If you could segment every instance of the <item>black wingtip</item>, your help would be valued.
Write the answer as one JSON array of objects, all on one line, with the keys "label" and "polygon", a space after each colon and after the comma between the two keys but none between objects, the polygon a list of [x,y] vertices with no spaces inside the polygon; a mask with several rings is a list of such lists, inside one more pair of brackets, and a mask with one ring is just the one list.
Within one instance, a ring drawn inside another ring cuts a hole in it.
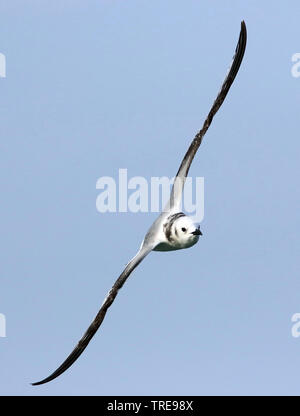
[{"label": "black wingtip", "polygon": [[63,373],[63,372],[67,370],[68,366],[62,369],[61,368],[60,366],[58,369],[49,376],[42,380],[37,382],[31,383],[29,383],[33,386],[41,385],[49,382],[53,380]]},{"label": "black wingtip", "polygon": [[48,377],[42,380],[37,382],[31,383],[29,383],[33,386],[41,385],[47,383],[47,382],[52,380],[53,378]]},{"label": "black wingtip", "polygon": [[247,31],[246,24],[244,20],[242,20],[241,23],[241,32],[245,35],[243,36],[247,36]]},{"label": "black wingtip", "polygon": [[38,381],[40,382],[29,383],[33,386],[35,386],[40,385],[46,383],[43,381]]}]

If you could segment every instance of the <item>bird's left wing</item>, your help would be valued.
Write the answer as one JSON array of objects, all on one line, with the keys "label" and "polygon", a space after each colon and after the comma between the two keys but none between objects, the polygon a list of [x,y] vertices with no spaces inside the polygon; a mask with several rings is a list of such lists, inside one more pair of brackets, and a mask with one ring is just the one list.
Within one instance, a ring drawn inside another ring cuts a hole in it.
[{"label": "bird's left wing", "polygon": [[105,316],[108,309],[113,302],[119,291],[131,273],[154,247],[151,245],[145,245],[143,244],[139,251],[126,266],[124,270],[116,281],[102,304],[101,308],[83,336],[69,356],[66,359],[53,373],[44,379],[38,382],[32,383],[32,385],[38,385],[46,383],[56,378],[68,369],[77,359],[85,349],[100,326]]},{"label": "bird's left wing", "polygon": [[209,127],[215,115],[221,106],[239,70],[245,51],[247,39],[247,32],[245,22],[242,20],[241,25],[240,33],[234,56],[231,65],[219,92],[201,129],[196,135],[184,157],[175,178],[170,197],[170,199],[164,211],[175,210],[180,209],[180,204],[184,185],[190,166],[203,138]]}]

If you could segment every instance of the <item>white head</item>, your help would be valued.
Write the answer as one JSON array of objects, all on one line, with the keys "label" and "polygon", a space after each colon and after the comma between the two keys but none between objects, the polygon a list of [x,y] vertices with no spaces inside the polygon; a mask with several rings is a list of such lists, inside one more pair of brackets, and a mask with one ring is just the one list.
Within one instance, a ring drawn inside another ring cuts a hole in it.
[{"label": "white head", "polygon": [[196,225],[191,219],[182,213],[178,213],[173,215],[169,217],[165,227],[165,234],[169,244],[176,249],[187,248],[192,246],[198,242],[199,238],[202,234],[200,230],[200,226]]}]

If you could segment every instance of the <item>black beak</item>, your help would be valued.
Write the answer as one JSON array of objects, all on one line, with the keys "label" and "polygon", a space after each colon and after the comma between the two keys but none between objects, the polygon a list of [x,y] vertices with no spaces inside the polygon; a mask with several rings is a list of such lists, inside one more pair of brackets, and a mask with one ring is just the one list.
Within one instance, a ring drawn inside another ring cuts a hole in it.
[{"label": "black beak", "polygon": [[202,235],[202,233],[200,229],[200,227],[198,227],[195,231],[190,234],[197,235]]}]

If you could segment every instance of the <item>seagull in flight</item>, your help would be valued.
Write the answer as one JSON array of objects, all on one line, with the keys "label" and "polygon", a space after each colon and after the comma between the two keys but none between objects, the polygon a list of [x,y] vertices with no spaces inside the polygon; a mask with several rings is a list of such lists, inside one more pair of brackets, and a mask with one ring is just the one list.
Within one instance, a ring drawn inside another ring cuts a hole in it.
[{"label": "seagull in flight", "polygon": [[146,234],[138,252],[129,262],[108,293],[99,311],[85,333],[65,361],[51,374],[43,380],[31,384],[34,385],[40,385],[49,382],[64,373],[78,358],[83,352],[93,337],[103,321],[108,309],[112,304],[120,290],[132,272],[151,251],[170,251],[188,248],[196,244],[202,234],[199,226],[194,223],[191,218],[185,215],[181,210],[181,201],[185,180],[194,157],[215,115],[221,106],[239,70],[244,54],[246,46],[247,36],[246,25],[242,20],[239,38],[231,65],[219,92],[200,131],[196,135],[188,149],[182,161],[174,181],[170,196],[169,202],[162,212],[152,225]]}]

